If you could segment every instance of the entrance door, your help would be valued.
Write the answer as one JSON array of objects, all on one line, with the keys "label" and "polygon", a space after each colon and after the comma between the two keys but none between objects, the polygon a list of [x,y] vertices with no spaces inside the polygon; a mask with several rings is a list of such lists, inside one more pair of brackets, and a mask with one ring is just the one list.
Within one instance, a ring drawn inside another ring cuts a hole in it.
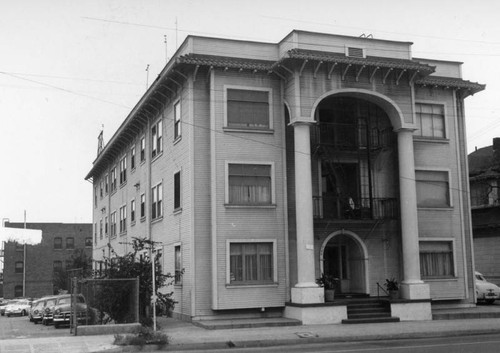
[{"label": "entrance door", "polygon": [[339,234],[329,239],[323,248],[323,273],[331,275],[340,280],[335,293],[352,294],[368,294],[366,284],[366,258],[363,248],[357,241],[355,236],[351,236],[347,234]]},{"label": "entrance door", "polygon": [[[340,280],[336,289],[336,293],[342,293],[343,289],[348,290],[345,285],[347,280],[348,280],[347,275],[348,271],[347,264],[347,245],[332,245],[326,247],[324,253],[324,273],[327,275],[332,275]],[[341,284],[344,283],[344,286]]]}]

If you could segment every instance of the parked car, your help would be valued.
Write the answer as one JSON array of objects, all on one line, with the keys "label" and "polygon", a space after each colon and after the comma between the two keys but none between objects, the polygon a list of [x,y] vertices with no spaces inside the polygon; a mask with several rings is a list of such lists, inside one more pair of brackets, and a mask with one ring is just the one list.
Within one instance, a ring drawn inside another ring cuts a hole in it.
[{"label": "parked car", "polygon": [[480,273],[476,271],[475,274],[475,282],[477,301],[483,301],[487,304],[493,304],[495,300],[500,298],[500,288],[496,285],[487,281],[485,277]]},{"label": "parked car", "polygon": [[45,307],[47,303],[50,298],[54,298],[54,296],[46,296],[48,297],[43,297],[33,302],[31,309],[29,313],[29,318],[30,322],[34,322],[36,324],[42,321],[43,316]]},{"label": "parked car", "polygon": [[[71,295],[57,298],[57,302],[54,308],[53,315],[53,319],[54,327],[57,328],[63,325],[69,325],[71,320]],[[87,306],[84,297],[81,295],[76,295],[76,317],[79,323],[85,323],[87,320]]]},{"label": "parked car", "polygon": [[9,303],[5,308],[5,314],[8,318],[9,317],[13,315],[17,315],[24,316],[28,314],[31,308],[31,301],[27,299],[20,299],[18,300],[14,300]]},{"label": "parked car", "polygon": [[48,325],[52,323],[53,315],[53,309],[56,304],[57,299],[61,296],[56,296],[48,298],[43,309],[42,319],[41,321],[43,325]]},{"label": "parked car", "polygon": [[3,316],[5,315],[5,308],[10,301],[8,300],[3,299],[0,303],[0,315]]}]

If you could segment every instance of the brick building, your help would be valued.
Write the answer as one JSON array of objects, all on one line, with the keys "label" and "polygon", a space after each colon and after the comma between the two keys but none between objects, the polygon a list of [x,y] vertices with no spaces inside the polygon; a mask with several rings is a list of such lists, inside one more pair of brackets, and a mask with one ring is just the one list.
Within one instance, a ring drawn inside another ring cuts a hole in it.
[{"label": "brick building", "polygon": [[[4,281],[4,298],[27,297],[39,297],[54,294],[54,276],[58,271],[70,269],[77,252],[82,250],[91,260],[92,252],[92,224],[52,223],[26,223],[26,229],[32,229],[41,230],[42,234],[41,243],[34,245],[25,245],[12,241],[7,241],[3,243],[4,255],[4,267],[3,271]],[[5,228],[25,228],[25,223],[15,223],[5,222]]]},{"label": "brick building", "polygon": [[298,31],[293,31],[277,44],[188,36],[106,145],[99,144],[97,157],[85,179],[93,181],[94,258],[98,263],[112,246],[117,253],[126,252],[130,237],[145,237],[160,243],[165,271],[177,274],[174,289],[177,302],[175,314],[190,321],[213,317],[282,315],[310,323],[340,322],[347,317],[348,300],[333,306],[324,304],[324,292],[314,281],[323,273],[338,277],[337,297],[376,296],[379,283],[392,276],[401,282],[400,295],[403,300],[391,302],[392,315],[405,320],[430,320],[431,300],[464,305],[474,303],[472,252],[468,190],[463,99],[485,87],[462,79],[460,62],[412,58],[411,43]]}]

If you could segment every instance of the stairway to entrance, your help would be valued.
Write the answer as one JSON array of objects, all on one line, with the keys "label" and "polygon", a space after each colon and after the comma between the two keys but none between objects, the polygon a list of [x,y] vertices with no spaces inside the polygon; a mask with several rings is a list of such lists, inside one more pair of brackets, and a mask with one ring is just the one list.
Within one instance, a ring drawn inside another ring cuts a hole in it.
[{"label": "stairway to entrance", "polygon": [[400,318],[391,316],[391,312],[390,303],[387,301],[375,299],[367,299],[363,300],[352,300],[347,305],[347,314],[348,318],[342,321],[343,324],[376,323],[387,322],[399,322]]}]

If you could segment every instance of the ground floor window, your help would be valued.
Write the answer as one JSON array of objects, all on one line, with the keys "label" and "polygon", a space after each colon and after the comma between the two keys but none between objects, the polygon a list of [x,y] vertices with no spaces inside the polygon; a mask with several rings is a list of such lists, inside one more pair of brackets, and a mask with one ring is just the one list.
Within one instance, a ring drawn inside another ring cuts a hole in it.
[{"label": "ground floor window", "polygon": [[453,241],[419,241],[420,253],[420,265],[421,275],[423,279],[455,277],[453,253]]},{"label": "ground floor window", "polygon": [[256,242],[254,243],[230,243],[230,283],[235,284],[249,284],[272,283],[273,281],[274,266],[273,253],[273,242]]},{"label": "ground floor window", "polygon": [[21,285],[16,285],[14,289],[14,297],[23,297],[24,295],[23,290],[23,286]]},{"label": "ground floor window", "polygon": [[178,285],[182,284],[182,270],[181,251],[181,247],[182,246],[178,245],[174,247],[175,275],[175,284]]}]

